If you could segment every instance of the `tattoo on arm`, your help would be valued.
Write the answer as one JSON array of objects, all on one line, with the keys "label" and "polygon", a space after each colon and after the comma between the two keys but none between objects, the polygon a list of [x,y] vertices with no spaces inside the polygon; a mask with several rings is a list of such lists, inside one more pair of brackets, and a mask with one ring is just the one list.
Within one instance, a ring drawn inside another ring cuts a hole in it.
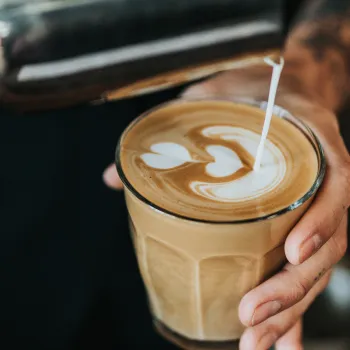
[{"label": "tattoo on arm", "polygon": [[[336,50],[348,60],[350,60],[350,1],[346,0],[314,0],[307,9],[304,15],[304,19],[308,21],[313,26],[313,30],[305,38],[303,43],[313,51],[316,60],[321,60],[325,58],[325,54],[327,50]],[[309,19],[305,18],[309,13]]]},{"label": "tattoo on arm", "polygon": [[332,89],[335,89],[334,94],[338,95],[342,101],[338,103],[344,102],[350,96],[350,0],[309,0],[306,7],[297,19],[297,22],[294,28],[295,38],[298,42],[298,46],[309,51],[315,63],[319,65],[321,71],[327,70],[327,76],[324,80],[328,84],[332,84]]},{"label": "tattoo on arm", "polygon": [[314,279],[314,282],[318,282],[325,274],[326,273],[326,269],[324,268],[323,268]]}]

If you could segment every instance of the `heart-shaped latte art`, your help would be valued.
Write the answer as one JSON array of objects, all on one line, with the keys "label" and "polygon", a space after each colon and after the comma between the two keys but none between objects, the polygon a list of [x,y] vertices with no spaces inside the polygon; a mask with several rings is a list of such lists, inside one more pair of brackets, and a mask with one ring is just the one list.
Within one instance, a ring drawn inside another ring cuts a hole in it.
[{"label": "heart-shaped latte art", "polygon": [[[261,195],[262,193],[270,191],[278,185],[282,180],[286,170],[286,166],[284,157],[280,150],[267,139],[265,146],[265,151],[262,160],[262,164],[260,172],[250,171],[242,176],[230,181],[224,182],[216,182],[215,179],[231,176],[244,167],[243,162],[239,155],[233,149],[220,145],[209,145],[205,147],[206,152],[213,158],[213,162],[194,160],[187,148],[182,145],[176,143],[168,142],[153,144],[150,148],[150,153],[141,154],[141,159],[151,168],[162,170],[174,169],[188,163],[203,163],[203,171],[213,178],[214,182],[205,182],[199,181],[194,178],[189,185],[192,191],[198,195],[212,200],[233,202],[251,199]],[[237,127],[221,126],[215,126],[202,129],[202,135],[210,139],[219,139],[238,144],[253,158],[255,154],[260,140],[260,135],[251,131]]]},{"label": "heart-shaped latte art", "polygon": [[[150,150],[154,153],[146,153],[141,156],[142,160],[150,167],[161,170],[166,170],[175,168],[190,162],[198,162],[192,158],[188,150],[184,146],[174,143],[158,143],[151,145]],[[233,174],[243,166],[243,165],[238,155],[232,150],[226,147],[217,145],[206,146],[206,150],[214,159],[214,161],[207,164],[206,167],[206,171],[210,176],[217,177],[225,177]]]},{"label": "heart-shaped latte art", "polygon": [[[214,200],[230,202],[242,201],[252,199],[272,190],[282,181],[286,170],[286,165],[284,157],[280,150],[274,144],[267,140],[265,146],[265,150],[262,160],[262,166],[259,172],[253,171],[248,172],[242,177],[223,183],[212,183],[197,181],[193,181],[190,185],[193,192],[201,196]],[[260,139],[260,135],[251,131],[237,127],[221,126],[215,126],[203,129],[202,134],[209,138],[218,138],[230,142],[230,141],[239,143],[251,156],[255,155],[257,150]],[[227,161],[225,165],[228,168],[232,167],[232,172],[234,165],[232,154],[230,154],[231,162]],[[222,167],[221,168],[222,172],[227,168]],[[220,165],[225,163],[220,161]]]},{"label": "heart-shaped latte art", "polygon": [[236,153],[232,150],[226,147],[218,145],[212,145],[206,147],[206,151],[214,158],[214,162],[207,164],[206,168],[206,172],[210,175],[214,177],[224,177],[229,176],[233,174],[241,168],[243,167],[242,161]]},{"label": "heart-shaped latte art", "polygon": [[156,169],[165,170],[175,168],[184,164],[188,162],[194,161],[191,156],[188,150],[184,146],[174,143],[167,142],[169,143],[161,143],[153,144],[149,149],[154,153],[146,153],[141,155],[141,159],[150,167]]}]

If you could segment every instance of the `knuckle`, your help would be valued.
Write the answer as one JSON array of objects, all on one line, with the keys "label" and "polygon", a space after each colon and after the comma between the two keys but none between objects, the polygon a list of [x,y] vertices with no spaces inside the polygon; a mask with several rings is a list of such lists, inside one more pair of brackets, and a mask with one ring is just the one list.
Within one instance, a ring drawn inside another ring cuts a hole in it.
[{"label": "knuckle", "polygon": [[288,278],[291,282],[291,286],[288,295],[285,295],[285,301],[287,305],[291,305],[301,300],[306,296],[310,289],[312,285],[309,280],[305,278],[300,276],[293,271],[293,267],[292,267],[288,265],[284,268],[285,273],[289,274]]},{"label": "knuckle", "polygon": [[295,279],[293,286],[291,290],[291,295],[294,301],[299,301],[303,299],[306,296],[310,289],[310,284],[308,280],[298,278],[300,279]]},{"label": "knuckle", "polygon": [[296,310],[291,309],[283,322],[278,322],[278,324],[275,320],[274,322],[266,325],[265,331],[269,334],[274,334],[277,339],[281,338],[282,336],[288,332],[295,323],[296,321],[300,316],[299,312],[294,311]]},{"label": "knuckle", "polygon": [[[285,329],[286,327],[285,322],[282,322],[278,323],[276,321],[272,322],[267,322],[264,324],[249,329],[250,332],[249,337],[252,339],[251,344],[255,344],[254,350],[255,349],[262,349],[262,340],[266,334],[268,334],[273,335],[276,340],[280,338],[287,330]],[[272,343],[271,346],[273,345]]]},{"label": "knuckle", "polygon": [[277,324],[272,323],[268,325],[267,324],[266,329],[268,334],[274,334],[278,338],[283,334],[283,330],[281,326]]}]

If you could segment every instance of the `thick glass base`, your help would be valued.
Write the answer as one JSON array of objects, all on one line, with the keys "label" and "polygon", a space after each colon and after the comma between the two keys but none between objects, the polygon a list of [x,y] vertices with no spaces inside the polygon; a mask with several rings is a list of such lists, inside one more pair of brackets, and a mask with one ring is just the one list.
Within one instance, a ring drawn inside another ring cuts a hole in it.
[{"label": "thick glass base", "polygon": [[198,341],[189,339],[182,336],[173,331],[166,326],[161,322],[157,320],[154,320],[154,324],[156,329],[160,335],[164,337],[164,338],[177,346],[182,349],[191,350],[239,350],[239,340],[231,341]]}]

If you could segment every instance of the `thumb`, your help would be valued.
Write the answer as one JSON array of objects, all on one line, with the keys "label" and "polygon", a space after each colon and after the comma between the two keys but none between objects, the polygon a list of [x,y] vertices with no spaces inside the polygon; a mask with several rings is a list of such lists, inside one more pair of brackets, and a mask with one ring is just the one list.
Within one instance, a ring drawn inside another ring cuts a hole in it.
[{"label": "thumb", "polygon": [[194,99],[207,98],[214,97],[217,95],[217,91],[216,86],[211,79],[208,80],[197,84],[195,84],[189,87],[182,92],[181,97],[185,99]]},{"label": "thumb", "polygon": [[109,187],[116,190],[120,190],[123,189],[123,185],[118,175],[116,168],[114,164],[112,164],[104,171],[103,176],[104,183]]}]

